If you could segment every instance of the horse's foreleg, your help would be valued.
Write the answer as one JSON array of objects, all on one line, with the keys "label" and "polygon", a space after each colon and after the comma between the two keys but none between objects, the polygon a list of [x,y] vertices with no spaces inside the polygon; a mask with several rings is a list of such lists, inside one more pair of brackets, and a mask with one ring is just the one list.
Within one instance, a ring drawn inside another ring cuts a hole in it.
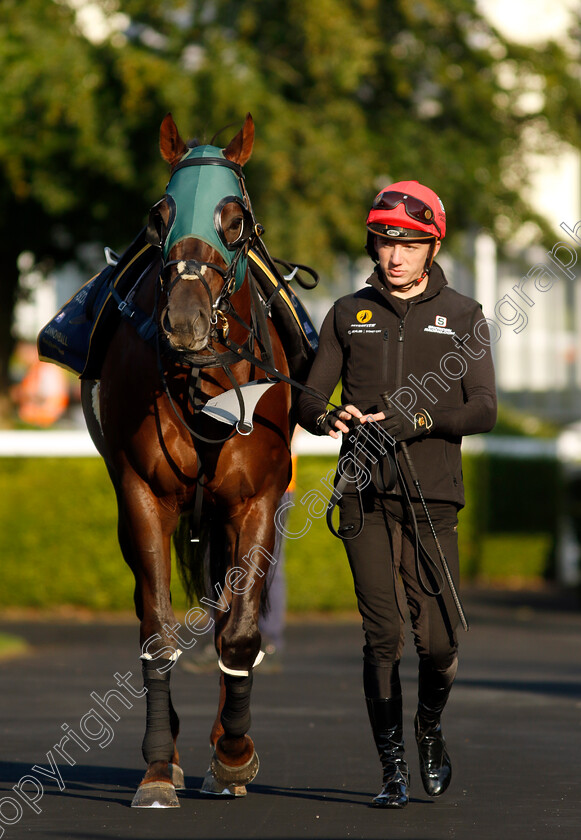
[{"label": "horse's foreleg", "polygon": [[212,757],[202,787],[202,792],[222,795],[239,796],[246,795],[246,784],[253,780],[259,770],[259,760],[252,740],[247,733],[250,728],[250,701],[253,675],[251,670],[246,675],[233,675],[222,671],[220,677],[220,699],[218,713],[211,732]]},{"label": "horse's foreleg", "polygon": [[129,493],[125,487],[119,503],[119,536],[123,553],[135,576],[136,584],[136,610],[141,621],[140,635],[143,682],[146,692],[146,729],[142,744],[142,753],[148,767],[133,799],[132,807],[179,807],[175,789],[184,787],[183,772],[180,767],[176,741],[179,730],[179,720],[171,701],[170,686],[171,671],[179,655],[177,643],[171,631],[176,624],[170,600],[170,524],[164,530],[161,517],[152,516],[151,499],[142,488],[134,485]]},{"label": "horse's foreleg", "polygon": [[254,779],[259,769],[259,760],[252,740],[247,733],[250,727],[250,700],[252,684],[252,671],[246,676],[234,676],[230,674],[221,673],[221,709],[212,731],[213,754],[202,788],[204,792],[226,795],[241,796],[246,794],[246,784]]},{"label": "horse's foreleg", "polygon": [[260,662],[260,633],[258,629],[258,615],[261,589],[270,563],[275,562],[266,545],[272,549],[274,542],[273,516],[257,515],[256,510],[252,520],[267,524],[261,528],[247,528],[245,537],[241,531],[232,542],[239,549],[226,576],[225,585],[231,597],[228,610],[217,622],[218,647],[220,652],[221,692],[218,714],[212,730],[211,740],[213,747],[211,763],[202,788],[204,792],[241,796],[246,794],[245,785],[253,779],[258,771],[259,763],[252,739],[247,734],[251,724],[250,707],[253,667]]},{"label": "horse's foreleg", "polygon": [[132,803],[132,807],[179,807],[179,802],[174,790],[185,788],[183,771],[179,765],[179,755],[177,750],[176,741],[179,730],[179,720],[171,701],[170,686],[171,667],[176,660],[160,657],[149,659],[142,659],[143,684],[146,689],[146,729],[142,744],[142,753],[147,766],[147,770],[138,788]]}]

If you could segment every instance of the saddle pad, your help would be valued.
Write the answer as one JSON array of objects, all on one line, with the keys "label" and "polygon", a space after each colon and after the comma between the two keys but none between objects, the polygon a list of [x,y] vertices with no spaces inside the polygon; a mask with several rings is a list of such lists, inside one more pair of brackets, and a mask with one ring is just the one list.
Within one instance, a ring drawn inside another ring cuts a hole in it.
[{"label": "saddle pad", "polygon": [[120,258],[116,265],[108,266],[82,286],[76,293],[40,331],[37,341],[39,358],[43,361],[52,362],[77,374],[84,379],[98,379],[109,342],[121,318],[121,312],[112,290],[122,299],[139,283],[141,279],[159,257],[159,250],[146,242],[144,227],[137,237]]}]

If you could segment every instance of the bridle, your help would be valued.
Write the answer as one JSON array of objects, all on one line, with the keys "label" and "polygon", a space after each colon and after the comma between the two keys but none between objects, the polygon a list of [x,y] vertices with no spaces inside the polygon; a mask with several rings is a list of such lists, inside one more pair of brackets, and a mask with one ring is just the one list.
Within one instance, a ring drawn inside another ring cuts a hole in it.
[{"label": "bridle", "polygon": [[[195,438],[206,443],[223,443],[237,433],[248,434],[253,426],[245,421],[244,402],[238,383],[229,366],[242,360],[260,362],[254,356],[254,343],[259,337],[255,314],[252,310],[251,324],[245,323],[232,306],[230,298],[244,280],[238,284],[237,271],[241,260],[246,257],[250,248],[261,236],[264,229],[256,221],[245,185],[242,167],[226,158],[216,157],[184,158],[173,168],[168,189],[176,172],[184,168],[194,166],[221,166],[232,170],[237,177],[241,196],[226,195],[217,202],[213,215],[214,226],[224,248],[234,253],[225,268],[213,262],[194,259],[167,259],[169,251],[167,241],[177,210],[175,201],[169,193],[158,203],[167,202],[170,208],[170,219],[165,228],[165,236],[158,230],[159,240],[151,243],[159,247],[161,254],[161,266],[156,284],[156,312],[163,294],[168,302],[159,315],[159,326],[166,339],[171,335],[165,324],[171,292],[177,282],[185,280],[199,281],[206,292],[210,309],[211,335],[216,338],[222,333],[222,340],[227,346],[233,343],[228,339],[229,327],[227,314],[245,328],[248,336],[243,346],[235,344],[238,352],[229,349],[220,353],[208,346],[205,353],[199,353],[171,348],[167,340],[162,352],[160,341],[163,337],[157,331],[157,350],[158,366],[164,391],[176,416]],[[169,352],[177,357],[177,361],[190,369],[191,381],[189,389],[194,411],[196,403],[195,396],[201,371],[205,368],[223,368],[237,396],[241,412],[241,420],[227,437],[220,439],[206,438],[191,426],[177,409],[168,387],[161,356]],[[242,212],[242,229],[235,241],[228,242],[221,228],[221,215],[224,208],[230,201],[238,204]],[[215,272],[224,280],[221,289],[215,299],[205,275],[208,269]],[[177,268],[175,275],[171,277],[172,268]],[[195,239],[195,231],[190,234]]]},{"label": "bridle", "polygon": [[[241,418],[232,433],[222,440],[206,438],[193,428],[177,410],[168,388],[163,366],[160,330],[156,330],[158,366],[163,388],[176,415],[196,439],[213,444],[224,442],[237,433],[248,434],[253,425],[246,420],[244,401],[239,384],[229,366],[245,361],[263,372],[267,380],[285,382],[292,387],[314,394],[313,390],[278,370],[275,365],[266,314],[269,304],[265,311],[251,273],[246,280],[250,285],[251,315],[249,324],[245,323],[232,305],[230,297],[246,277],[246,272],[241,279],[237,271],[241,261],[251,248],[267,253],[261,238],[264,230],[255,218],[245,185],[242,167],[224,158],[207,156],[182,159],[172,170],[172,176],[183,167],[208,165],[226,167],[236,173],[241,196],[225,196],[218,201],[213,210],[214,225],[219,237],[221,209],[230,201],[238,203],[242,211],[243,223],[239,236],[232,242],[221,239],[221,246],[234,254],[226,268],[205,260],[167,260],[167,241],[172,221],[171,214],[165,236],[158,230],[159,241],[147,240],[160,248],[162,264],[156,285],[156,313],[162,292],[168,296],[178,280],[189,279],[200,281],[208,297],[214,335],[227,350],[217,353],[212,347],[206,348],[204,353],[196,353],[186,350],[170,350],[168,341],[163,351],[177,354],[177,363],[196,371],[194,384],[190,386],[190,395],[194,394],[202,370],[206,368],[222,368],[229,380],[238,400]],[[205,276],[207,268],[215,271],[224,279],[222,288],[215,300]],[[240,345],[228,335],[229,325],[226,315],[243,327],[247,334],[246,340]],[[168,279],[168,273],[175,265],[181,269],[174,278]],[[165,332],[163,324],[165,309],[161,314],[161,332]],[[196,409],[196,401],[192,397],[192,408]],[[175,208],[170,203],[170,210],[175,215]],[[302,266],[295,265],[294,272]],[[167,194],[161,201],[168,200]]]},{"label": "bridle", "polygon": [[[166,237],[160,238],[159,245],[162,257],[158,291],[168,298],[177,282],[183,280],[198,280],[207,294],[211,313],[210,324],[215,331],[221,329],[224,337],[228,331],[227,313],[233,313],[229,298],[235,290],[237,282],[236,273],[241,259],[247,256],[249,248],[263,233],[263,228],[256,221],[245,185],[243,171],[241,166],[225,158],[217,157],[195,157],[182,160],[172,169],[171,178],[180,170],[188,167],[209,165],[226,167],[236,174],[242,198],[234,195],[226,196],[219,200],[214,210],[214,226],[226,250],[234,252],[230,263],[224,268],[212,262],[190,259],[186,260],[168,259],[165,253]],[[230,202],[238,204],[242,213],[242,230],[234,243],[228,243],[221,228],[221,211]],[[222,289],[215,299],[205,276],[207,268],[222,276],[223,284]],[[163,200],[170,204],[171,217],[175,218],[176,209],[174,199],[167,195]],[[168,333],[164,325],[168,304],[161,313],[160,320],[161,327],[167,338]],[[170,272],[175,265],[180,269],[170,280]]]},{"label": "bridle", "polygon": [[[172,289],[178,281],[189,280],[196,280],[200,282],[208,297],[211,312],[210,321],[211,327],[215,332],[218,328],[218,320],[221,319],[220,328],[224,337],[228,334],[229,328],[225,313],[233,311],[229,300],[234,284],[234,274],[211,262],[194,260],[173,260],[162,264],[158,286],[159,292],[164,292],[168,301],[159,316],[160,326],[167,339],[171,335],[170,331],[166,329],[165,322],[169,306],[169,298]],[[208,267],[222,276],[224,283],[223,287],[218,296],[214,299],[211,289],[204,276],[205,271]],[[181,268],[172,280],[165,279],[168,269],[177,264]],[[232,262],[235,271],[238,260]],[[185,353],[189,351],[175,351]]]}]

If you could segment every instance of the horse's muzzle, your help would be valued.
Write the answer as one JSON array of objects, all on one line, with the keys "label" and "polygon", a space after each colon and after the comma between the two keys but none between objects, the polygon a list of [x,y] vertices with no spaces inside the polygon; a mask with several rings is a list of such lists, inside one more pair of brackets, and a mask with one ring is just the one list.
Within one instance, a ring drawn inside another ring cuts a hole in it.
[{"label": "horse's muzzle", "polygon": [[191,318],[187,318],[180,312],[175,318],[169,305],[163,309],[160,321],[161,327],[172,348],[178,351],[198,352],[207,346],[210,335],[210,321],[206,313],[200,310]]}]

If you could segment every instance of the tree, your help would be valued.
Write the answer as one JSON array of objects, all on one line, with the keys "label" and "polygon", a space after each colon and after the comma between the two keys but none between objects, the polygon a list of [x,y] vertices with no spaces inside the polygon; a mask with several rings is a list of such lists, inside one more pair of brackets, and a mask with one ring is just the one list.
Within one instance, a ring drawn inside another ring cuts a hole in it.
[{"label": "tree", "polygon": [[75,15],[67,3],[42,0],[3,0],[0,35],[0,76],[3,107],[0,112],[0,340],[0,394],[6,395],[8,360],[12,345],[10,330],[18,280],[17,257],[25,249],[33,251],[40,262],[56,264],[75,257],[78,244],[99,239],[119,248],[135,235],[148,206],[159,196],[165,175],[156,142],[160,119],[179,97],[180,106],[188,110],[188,88],[173,85],[173,64],[139,42],[110,39],[98,44],[91,43],[76,26]]},{"label": "tree", "polygon": [[[205,113],[228,99],[227,90],[251,103],[261,130],[256,155],[261,176],[257,191],[271,217],[268,232],[283,239],[292,251],[317,262],[338,251],[361,253],[363,219],[374,191],[388,181],[415,178],[429,183],[444,199],[452,232],[487,226],[501,242],[508,241],[527,219],[535,222],[538,235],[548,234],[541,210],[526,205],[524,189],[531,173],[527,151],[551,152],[562,139],[580,146],[581,95],[578,80],[578,51],[571,53],[573,42],[526,47],[509,42],[482,17],[474,0],[323,0],[207,0],[206,13],[213,9],[211,55],[223,68],[219,75],[204,67],[199,74],[207,88]],[[277,148],[276,154],[266,154],[265,143]]]},{"label": "tree", "polygon": [[360,256],[365,238],[364,222],[370,199],[388,181],[412,178],[425,181],[444,198],[451,232],[488,227],[500,241],[508,241],[527,219],[537,236],[548,235],[541,211],[526,204],[523,189],[531,173],[526,151],[554,149],[562,139],[579,147],[581,103],[577,54],[571,42],[531,48],[510,43],[481,17],[473,0],[233,0],[91,0],[106,21],[123,23],[97,44],[85,37],[74,10],[83,0],[3,0],[0,21],[0,82],[3,106],[0,116],[0,272],[0,393],[5,387],[10,319],[17,280],[16,258],[23,249],[33,250],[39,260],[61,261],[73,257],[77,244],[95,239],[120,247],[134,236],[148,206],[162,194],[165,174],[156,145],[159,122],[170,109],[182,131],[207,143],[222,125],[240,126],[247,110],[254,114],[258,138],[246,175],[256,214],[266,228],[266,242],[274,254],[312,264],[331,279],[338,255]]}]

